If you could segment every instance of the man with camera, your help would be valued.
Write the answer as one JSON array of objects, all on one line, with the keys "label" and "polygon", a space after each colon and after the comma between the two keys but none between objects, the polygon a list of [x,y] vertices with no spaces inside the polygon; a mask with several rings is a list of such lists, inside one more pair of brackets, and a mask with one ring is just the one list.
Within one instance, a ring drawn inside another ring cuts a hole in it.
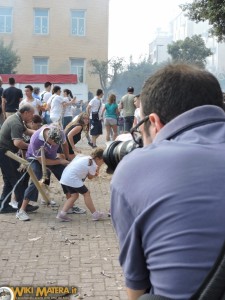
[{"label": "man with camera", "polygon": [[124,272],[129,300],[134,300],[150,290],[152,294],[180,300],[189,299],[198,288],[212,267],[219,253],[224,241],[225,233],[225,220],[224,216],[225,206],[225,114],[223,110],[223,95],[217,79],[207,71],[191,66],[182,64],[166,66],[149,78],[142,88],[140,110],[142,119],[131,132],[136,142],[140,142],[138,134],[142,136],[143,148],[136,149],[124,157],[117,167],[112,179],[111,190],[111,211],[113,223],[120,242],[120,255],[119,260]]}]

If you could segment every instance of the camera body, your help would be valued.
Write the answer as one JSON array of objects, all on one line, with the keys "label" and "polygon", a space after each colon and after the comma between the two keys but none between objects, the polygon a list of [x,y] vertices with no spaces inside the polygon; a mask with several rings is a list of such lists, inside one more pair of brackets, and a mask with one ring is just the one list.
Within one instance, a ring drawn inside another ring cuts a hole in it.
[{"label": "camera body", "polygon": [[139,144],[135,143],[132,139],[130,140],[122,141],[118,140],[111,142],[108,143],[106,148],[103,153],[103,159],[107,166],[107,168],[106,172],[109,174],[113,174],[117,166],[124,156],[136,149],[142,147],[142,141],[141,139]]}]

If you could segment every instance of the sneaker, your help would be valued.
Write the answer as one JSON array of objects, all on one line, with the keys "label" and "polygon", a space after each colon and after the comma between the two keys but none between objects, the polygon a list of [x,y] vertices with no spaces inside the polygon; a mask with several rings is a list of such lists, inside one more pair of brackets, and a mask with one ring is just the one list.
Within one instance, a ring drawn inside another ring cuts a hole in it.
[{"label": "sneaker", "polygon": [[20,209],[21,210],[18,210],[16,214],[16,218],[17,218],[22,221],[29,221],[30,219],[26,212],[25,211]]},{"label": "sneaker", "polygon": [[66,215],[64,215],[60,212],[59,212],[56,217],[58,219],[62,222],[69,222],[73,220]]},{"label": "sneaker", "polygon": [[97,211],[95,211],[92,215],[92,220],[95,221],[104,220],[106,218],[105,213]]},{"label": "sneaker", "polygon": [[93,149],[93,143],[92,142],[88,142],[88,145],[92,147]]},{"label": "sneaker", "polygon": [[0,214],[10,213],[14,213],[17,212],[17,209],[14,208],[8,204],[4,205],[4,207],[0,210]]},{"label": "sneaker", "polygon": [[28,212],[32,212],[36,211],[39,207],[40,206],[36,206],[28,204],[27,203],[26,211]]},{"label": "sneaker", "polygon": [[97,145],[93,145],[92,148],[97,148]]},{"label": "sneaker", "polygon": [[67,213],[68,214],[85,214],[86,212],[86,210],[77,206],[74,206],[68,210]]},{"label": "sneaker", "polygon": [[9,205],[14,208],[17,209],[18,209],[18,202],[16,200],[12,199],[10,203],[9,201]]},{"label": "sneaker", "polygon": [[[54,206],[56,206],[56,202],[54,200],[50,200],[49,203],[49,205]],[[41,199],[41,205],[47,205],[46,201],[43,199]]]}]

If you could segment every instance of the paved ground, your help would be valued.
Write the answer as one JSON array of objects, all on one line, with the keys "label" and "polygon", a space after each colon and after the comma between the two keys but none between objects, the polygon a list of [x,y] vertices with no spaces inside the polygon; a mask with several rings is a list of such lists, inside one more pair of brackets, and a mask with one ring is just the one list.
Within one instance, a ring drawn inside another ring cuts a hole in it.
[{"label": "paved ground", "polygon": [[[81,299],[92,299],[105,300],[127,299],[123,279],[122,272],[118,262],[118,243],[109,217],[106,221],[92,222],[90,212],[85,215],[72,215],[73,222],[69,223],[65,223],[59,222],[56,218],[57,210],[46,207],[41,207],[36,213],[30,214],[31,222],[22,222],[16,219],[14,214],[0,214],[0,286],[15,286],[19,285],[34,286],[54,286],[61,285],[78,286]],[[110,176],[101,170],[99,178],[85,181],[90,190],[97,209],[107,211],[109,208],[109,202],[110,198],[109,189]],[[61,207],[65,199],[58,183],[54,178],[51,187],[51,193],[52,197]],[[84,139],[80,144],[80,148],[86,153],[91,152]],[[85,209],[82,196],[76,203]]]}]

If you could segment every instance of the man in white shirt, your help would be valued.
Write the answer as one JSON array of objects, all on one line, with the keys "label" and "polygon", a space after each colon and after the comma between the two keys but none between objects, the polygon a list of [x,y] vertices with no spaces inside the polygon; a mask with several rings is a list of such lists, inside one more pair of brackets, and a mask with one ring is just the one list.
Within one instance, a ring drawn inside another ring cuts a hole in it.
[{"label": "man in white shirt", "polygon": [[58,123],[62,128],[62,124],[63,108],[64,108],[63,105],[65,102],[64,98],[61,95],[61,87],[59,86],[54,86],[53,91],[52,90],[53,95],[49,98],[47,104],[47,108],[50,112],[50,118],[53,123]]},{"label": "man in white shirt", "polygon": [[33,97],[33,87],[30,85],[26,85],[25,88],[25,93],[26,97],[21,101],[19,107],[21,107],[26,104],[30,104],[34,109],[34,113],[35,115],[39,115],[39,111],[40,113],[42,103],[41,102],[39,99]]},{"label": "man in white shirt", "polygon": [[[48,100],[52,95],[51,91],[52,83],[48,81],[47,83],[46,81],[44,85],[45,89],[40,95],[40,99],[42,103],[42,107],[43,107],[47,106],[47,102]],[[46,110],[45,112],[44,110],[42,116],[44,121],[46,124],[50,124],[51,123],[50,116],[49,112]]]},{"label": "man in white shirt", "polygon": [[91,146],[91,147],[96,148],[96,141],[100,134],[101,136],[102,132],[102,128],[101,113],[102,103],[101,99],[103,96],[104,95],[102,89],[98,89],[96,93],[96,95],[89,103],[87,107],[87,112],[90,118],[90,134],[92,137],[92,142],[87,143]]}]

